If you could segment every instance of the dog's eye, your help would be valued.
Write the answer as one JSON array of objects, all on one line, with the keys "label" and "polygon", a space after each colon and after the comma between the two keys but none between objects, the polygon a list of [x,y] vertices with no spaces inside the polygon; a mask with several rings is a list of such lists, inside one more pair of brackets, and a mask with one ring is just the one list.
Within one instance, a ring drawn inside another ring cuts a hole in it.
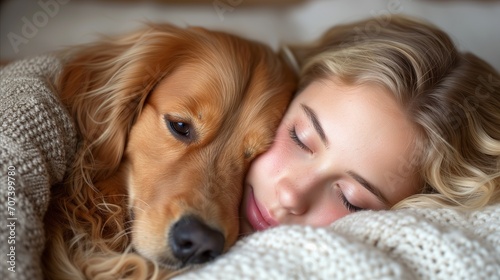
[{"label": "dog's eye", "polygon": [[189,137],[190,132],[190,128],[189,124],[182,122],[169,122],[169,124],[172,130],[177,134],[185,137]]},{"label": "dog's eye", "polygon": [[187,142],[188,143],[194,141],[195,141],[196,135],[195,131],[191,123],[185,121],[167,114],[167,115],[164,116],[164,120],[166,125],[168,129],[174,137],[183,142]]}]

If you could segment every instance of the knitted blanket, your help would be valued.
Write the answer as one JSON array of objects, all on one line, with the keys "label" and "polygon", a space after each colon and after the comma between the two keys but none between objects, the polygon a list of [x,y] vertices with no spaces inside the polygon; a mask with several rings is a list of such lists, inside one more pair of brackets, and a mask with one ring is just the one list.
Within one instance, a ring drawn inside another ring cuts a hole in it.
[{"label": "knitted blanket", "polygon": [[51,89],[52,80],[62,66],[55,58],[45,56],[17,62],[2,68],[0,72],[0,218],[0,279],[42,279],[40,259],[44,246],[43,216],[47,209],[50,195],[50,186],[61,181],[76,149],[76,134],[69,115]]},{"label": "knitted blanket", "polygon": [[[176,277],[176,279],[500,279],[500,205],[493,205],[479,211],[464,212],[444,209],[413,209],[394,211],[368,211],[350,215],[325,228],[317,228],[298,226],[282,226],[252,235],[242,239],[227,253],[213,262]],[[51,56],[40,56],[12,64],[0,69],[0,218],[2,223],[0,229],[0,279],[43,279],[40,258],[44,243],[43,216],[47,208],[51,186],[61,181],[74,154],[76,147],[75,132],[72,121],[55,94],[51,85],[61,67],[60,60]]]},{"label": "knitted blanket", "polygon": [[239,241],[229,252],[208,265],[175,278],[176,280],[187,279],[423,279],[484,279],[500,279],[500,208],[497,204],[480,211],[462,212],[443,209],[435,210],[426,209],[377,212],[373,211],[351,214],[325,228],[316,228],[297,226],[282,226],[255,234]]}]

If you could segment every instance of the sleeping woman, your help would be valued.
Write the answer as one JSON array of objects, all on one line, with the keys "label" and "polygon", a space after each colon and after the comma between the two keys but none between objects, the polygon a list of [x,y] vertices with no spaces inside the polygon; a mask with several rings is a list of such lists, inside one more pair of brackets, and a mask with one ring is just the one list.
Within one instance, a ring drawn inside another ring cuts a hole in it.
[{"label": "sleeping woman", "polygon": [[430,24],[405,17],[392,17],[388,20],[372,19],[332,27],[314,45],[292,48],[301,74],[300,87],[278,129],[276,138],[270,149],[254,160],[245,181],[243,198],[240,210],[242,235],[249,235],[241,240],[228,253],[202,269],[184,275],[178,279],[204,278],[231,279],[249,278],[272,279],[500,279],[500,75],[494,68],[473,54],[459,52],[448,35]]},{"label": "sleeping woman", "polygon": [[404,17],[393,17],[387,24],[365,29],[374,19],[333,27],[313,46],[294,49],[301,69],[300,88],[279,127],[273,146],[254,161],[247,176],[241,212],[243,221],[241,232],[245,234],[284,224],[325,226],[350,213],[365,210],[378,210],[425,207],[440,208],[478,209],[500,201],[500,76],[491,66],[473,54],[459,52],[449,37],[442,31],[428,24]]}]

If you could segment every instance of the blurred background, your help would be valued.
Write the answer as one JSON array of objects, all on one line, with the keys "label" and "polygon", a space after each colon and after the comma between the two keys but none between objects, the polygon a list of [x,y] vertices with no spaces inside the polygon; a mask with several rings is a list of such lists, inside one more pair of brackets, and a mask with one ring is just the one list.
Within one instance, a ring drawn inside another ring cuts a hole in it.
[{"label": "blurred background", "polygon": [[159,22],[166,21],[181,26],[195,25],[230,32],[271,45],[275,50],[282,43],[299,43],[315,39],[324,31],[333,25],[380,15],[387,19],[396,14],[407,14],[430,21],[450,34],[461,50],[470,51],[491,63],[500,72],[500,1],[491,0],[475,1],[443,0],[439,1],[421,0],[252,0],[106,0],[0,0],[0,28],[1,34],[0,61],[8,61],[59,49],[64,47],[96,40],[99,34],[111,35],[136,29],[148,21]]}]

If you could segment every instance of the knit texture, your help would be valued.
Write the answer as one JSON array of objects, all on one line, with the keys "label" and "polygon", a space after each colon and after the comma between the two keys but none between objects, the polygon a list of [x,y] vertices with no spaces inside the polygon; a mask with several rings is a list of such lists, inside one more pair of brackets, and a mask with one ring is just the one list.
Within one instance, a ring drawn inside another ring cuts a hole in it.
[{"label": "knit texture", "polygon": [[[421,209],[390,211],[370,211],[357,213],[344,217],[328,227],[317,228],[298,226],[281,226],[243,238],[230,251],[213,262],[181,275],[175,279],[401,279],[500,279],[500,205],[494,205],[480,211],[466,212],[442,209],[437,210]],[[76,144],[76,134],[70,117],[52,90],[51,83],[61,68],[61,62],[50,55],[17,62],[0,70],[0,220],[0,279],[43,279],[40,258],[44,242],[43,217],[48,205],[51,186],[61,181],[74,155]],[[10,246],[15,246],[15,273],[9,270]],[[15,183],[15,189],[9,193],[9,180]],[[15,221],[15,229],[11,231],[8,225]],[[15,245],[9,244],[12,235],[15,239]]]},{"label": "knit texture", "polygon": [[500,205],[494,205],[480,211],[464,212],[446,209],[419,209],[392,211],[369,211],[349,215],[325,228],[317,228],[298,226],[282,226],[252,235],[241,240],[227,253],[213,262],[198,269],[176,277],[175,280],[196,279],[368,279],[463,279],[500,280]]},{"label": "knit texture", "polygon": [[76,149],[76,134],[69,115],[51,89],[52,81],[60,70],[61,64],[56,58],[49,56],[42,56],[20,61],[4,67],[0,70],[0,216],[1,221],[0,234],[0,279],[43,279],[40,260],[45,240],[43,225],[43,218],[48,206],[51,186],[61,181]]}]

